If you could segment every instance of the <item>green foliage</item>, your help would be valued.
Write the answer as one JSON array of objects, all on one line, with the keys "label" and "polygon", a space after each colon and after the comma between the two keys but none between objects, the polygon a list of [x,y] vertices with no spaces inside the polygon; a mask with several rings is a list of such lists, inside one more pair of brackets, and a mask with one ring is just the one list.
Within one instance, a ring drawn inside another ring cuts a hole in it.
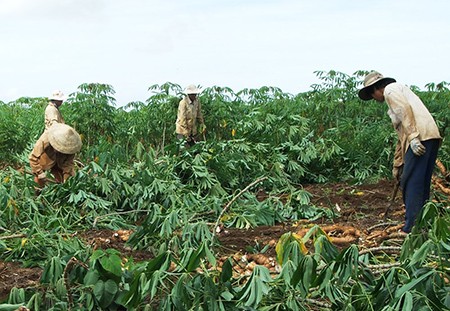
[{"label": "green foliage", "polygon": [[65,119],[65,122],[73,127],[82,135],[84,148],[97,144],[100,140],[100,136],[105,138],[111,142],[115,132],[115,124],[114,119],[116,112],[114,107],[115,101],[113,96],[115,92],[112,86],[106,84],[90,83],[79,85],[78,91],[70,95],[66,103],[62,105],[60,109]]},{"label": "green foliage", "polygon": [[256,266],[253,272],[243,288],[239,292],[239,304],[249,307],[257,307],[265,296],[269,293],[270,289],[270,284],[272,281],[269,270],[263,266]]},{"label": "green foliage", "polygon": [[34,143],[34,141],[42,132],[44,128],[44,111],[46,104],[46,100],[38,98],[27,98],[23,97],[13,102],[6,104],[0,101],[0,163],[16,164],[18,161],[16,156],[24,151],[29,145]]}]

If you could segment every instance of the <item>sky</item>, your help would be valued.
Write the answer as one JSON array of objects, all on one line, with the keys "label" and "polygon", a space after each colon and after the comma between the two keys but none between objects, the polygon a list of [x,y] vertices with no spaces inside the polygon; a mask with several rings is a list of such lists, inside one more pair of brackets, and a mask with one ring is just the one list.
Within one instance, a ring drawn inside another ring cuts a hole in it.
[{"label": "sky", "polygon": [[350,75],[359,70],[376,70],[405,84],[423,88],[428,83],[450,82],[450,1],[442,0],[192,0],[0,0],[0,101],[9,102],[22,97],[48,97],[56,88],[67,94],[74,93],[82,83],[103,83],[111,85],[115,89],[116,106],[122,106],[134,101],[144,101],[153,94],[148,89],[151,85],[169,82],[185,86],[195,84],[204,88],[214,86],[229,87],[235,91],[266,86],[280,87],[284,92],[295,94],[311,90],[311,85],[320,82],[314,72],[334,70]]}]

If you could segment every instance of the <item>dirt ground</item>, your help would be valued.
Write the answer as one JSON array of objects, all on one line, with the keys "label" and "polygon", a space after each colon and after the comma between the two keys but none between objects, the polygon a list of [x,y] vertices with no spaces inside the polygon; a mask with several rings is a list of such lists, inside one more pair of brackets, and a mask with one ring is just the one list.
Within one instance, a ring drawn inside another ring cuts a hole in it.
[{"label": "dirt ground", "polygon": [[[376,246],[389,238],[401,245],[401,239],[396,239],[397,230],[401,227],[404,215],[404,209],[399,190],[396,200],[392,206],[389,215],[389,219],[385,222],[382,216],[391,199],[393,192],[393,181],[385,181],[374,184],[359,185],[337,184],[309,185],[304,186],[305,190],[312,194],[311,202],[317,206],[334,209],[341,215],[333,220],[320,219],[313,222],[303,221],[293,223],[259,227],[247,230],[243,230],[222,228],[218,235],[222,247],[217,251],[222,258],[232,255],[239,261],[245,254],[246,264],[251,260],[254,252],[261,251],[266,245],[270,245],[262,254],[265,258],[265,262],[275,270],[274,260],[276,243],[282,234],[290,231],[302,235],[314,224],[320,225],[336,245],[341,248],[347,246],[351,243],[357,243],[362,249]],[[37,285],[42,271],[38,268],[22,268],[19,263],[0,262],[0,302],[6,298],[12,287],[32,287]],[[82,237],[89,243],[93,243],[102,248],[115,248],[126,256],[131,256],[137,261],[151,258],[150,254],[143,252],[132,251],[122,239],[122,234],[107,230],[83,232]]]}]

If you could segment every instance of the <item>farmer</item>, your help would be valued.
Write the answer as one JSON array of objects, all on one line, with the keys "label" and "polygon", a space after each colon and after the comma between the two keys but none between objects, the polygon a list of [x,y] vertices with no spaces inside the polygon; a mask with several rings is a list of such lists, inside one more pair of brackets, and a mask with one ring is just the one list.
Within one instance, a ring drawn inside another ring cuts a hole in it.
[{"label": "farmer", "polygon": [[410,232],[417,217],[430,195],[431,178],[439,147],[442,139],[435,121],[430,113],[418,96],[411,91],[409,87],[399,83],[395,79],[386,77],[377,72],[373,71],[364,78],[364,87],[358,91],[358,96],[363,100],[369,100],[374,99],[381,103],[385,101],[388,106],[388,114],[397,133],[398,137],[395,153],[392,173],[394,178],[399,182],[402,189],[404,203],[406,208],[405,223],[402,230],[405,234]]},{"label": "farmer", "polygon": [[30,164],[35,182],[42,188],[47,183],[46,171],[50,170],[53,175],[56,182],[61,183],[65,182],[69,177],[74,175],[74,161],[75,153],[80,151],[82,144],[79,134],[71,127],[65,124],[59,123],[53,123],[40,137],[36,143],[29,157]]},{"label": "farmer", "polygon": [[57,90],[55,90],[49,98],[49,102],[45,110],[45,130],[49,130],[48,129],[52,124],[57,123],[65,123],[60,111],[59,112],[59,108],[62,104],[65,99],[66,99],[64,95],[61,91]]},{"label": "farmer", "polygon": [[200,91],[195,85],[189,85],[185,90],[186,95],[179,103],[176,124],[176,133],[178,139],[186,139],[186,146],[193,146],[198,139],[197,135],[198,131],[198,126],[200,126],[203,134],[206,128],[204,122],[203,115],[201,109],[201,105],[198,98]]}]

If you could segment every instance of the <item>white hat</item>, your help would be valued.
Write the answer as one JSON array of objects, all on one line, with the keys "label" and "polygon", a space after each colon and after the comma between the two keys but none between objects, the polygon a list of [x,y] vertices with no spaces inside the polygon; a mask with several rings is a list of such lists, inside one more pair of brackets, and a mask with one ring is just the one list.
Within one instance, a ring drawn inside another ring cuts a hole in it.
[{"label": "white hat", "polygon": [[186,95],[193,94],[199,94],[201,92],[200,89],[195,86],[196,85],[190,84],[192,85],[187,86],[184,92]]},{"label": "white hat", "polygon": [[48,99],[51,100],[64,101],[66,98],[62,91],[58,90],[54,90],[52,94]]},{"label": "white hat", "polygon": [[61,123],[54,123],[48,130],[48,135],[49,141],[52,147],[56,150],[61,153],[68,154],[74,154],[80,151],[82,144],[80,135],[71,127],[65,124]]}]

